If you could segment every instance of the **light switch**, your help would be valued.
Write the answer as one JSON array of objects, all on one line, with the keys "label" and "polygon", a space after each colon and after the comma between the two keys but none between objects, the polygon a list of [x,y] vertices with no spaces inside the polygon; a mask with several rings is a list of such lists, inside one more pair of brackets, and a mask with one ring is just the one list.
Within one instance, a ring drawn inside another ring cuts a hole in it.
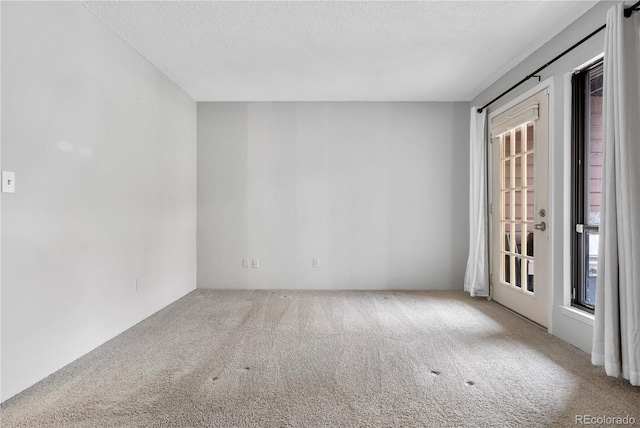
[{"label": "light switch", "polygon": [[15,174],[14,172],[6,171],[2,171],[2,192],[7,193],[14,193],[15,191]]},{"label": "light switch", "polygon": [[252,268],[259,268],[259,259],[257,258],[253,258],[252,261]]}]

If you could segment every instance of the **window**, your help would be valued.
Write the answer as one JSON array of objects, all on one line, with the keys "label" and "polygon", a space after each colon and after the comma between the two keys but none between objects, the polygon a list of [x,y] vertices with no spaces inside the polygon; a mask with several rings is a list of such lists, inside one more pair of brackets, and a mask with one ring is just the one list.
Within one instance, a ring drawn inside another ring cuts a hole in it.
[{"label": "window", "polygon": [[572,305],[593,312],[595,307],[596,283],[598,272],[597,264],[599,235],[601,191],[603,164],[603,123],[602,119],[603,103],[603,69],[602,60],[595,64],[578,72],[573,76],[572,83],[573,98],[572,103],[572,176],[573,180],[572,213],[574,229],[572,235],[573,284],[572,295]]}]

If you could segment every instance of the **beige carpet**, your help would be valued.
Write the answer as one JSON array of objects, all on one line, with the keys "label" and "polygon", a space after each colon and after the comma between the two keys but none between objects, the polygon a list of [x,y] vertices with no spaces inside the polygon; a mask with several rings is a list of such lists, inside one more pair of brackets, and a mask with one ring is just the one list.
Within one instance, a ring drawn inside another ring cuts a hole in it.
[{"label": "beige carpet", "polygon": [[592,367],[587,354],[559,340],[494,303],[457,292],[219,291],[197,290],[2,405],[0,413],[2,427],[76,426],[225,427],[246,426],[281,427],[492,426],[575,426],[575,415],[619,417],[630,415],[640,426],[640,388],[631,387],[626,381],[607,377],[600,368]]}]

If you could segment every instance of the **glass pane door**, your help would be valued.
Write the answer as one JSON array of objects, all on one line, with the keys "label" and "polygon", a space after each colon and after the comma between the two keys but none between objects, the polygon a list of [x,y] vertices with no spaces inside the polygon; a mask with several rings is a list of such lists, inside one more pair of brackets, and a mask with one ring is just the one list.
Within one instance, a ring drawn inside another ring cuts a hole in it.
[{"label": "glass pane door", "polygon": [[534,293],[534,277],[535,271],[534,246],[535,164],[534,159],[535,155],[534,138],[535,127],[533,122],[517,126],[499,137],[501,177],[500,190],[500,229],[504,238],[500,244],[500,249],[502,264],[500,279],[503,283],[520,290],[524,293]]},{"label": "glass pane door", "polygon": [[547,326],[549,309],[548,300],[549,228],[547,223],[549,219],[548,206],[548,167],[549,121],[548,92],[543,90],[491,118],[491,272],[490,279],[492,299],[543,326]]}]

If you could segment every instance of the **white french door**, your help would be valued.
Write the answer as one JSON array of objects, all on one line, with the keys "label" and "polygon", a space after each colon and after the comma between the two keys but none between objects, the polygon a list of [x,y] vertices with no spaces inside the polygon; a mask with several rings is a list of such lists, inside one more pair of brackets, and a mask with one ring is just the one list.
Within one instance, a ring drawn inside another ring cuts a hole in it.
[{"label": "white french door", "polygon": [[543,326],[548,327],[548,283],[548,181],[549,120],[548,95],[546,89],[492,118],[490,122],[492,167],[491,190],[491,295],[494,300]]}]

